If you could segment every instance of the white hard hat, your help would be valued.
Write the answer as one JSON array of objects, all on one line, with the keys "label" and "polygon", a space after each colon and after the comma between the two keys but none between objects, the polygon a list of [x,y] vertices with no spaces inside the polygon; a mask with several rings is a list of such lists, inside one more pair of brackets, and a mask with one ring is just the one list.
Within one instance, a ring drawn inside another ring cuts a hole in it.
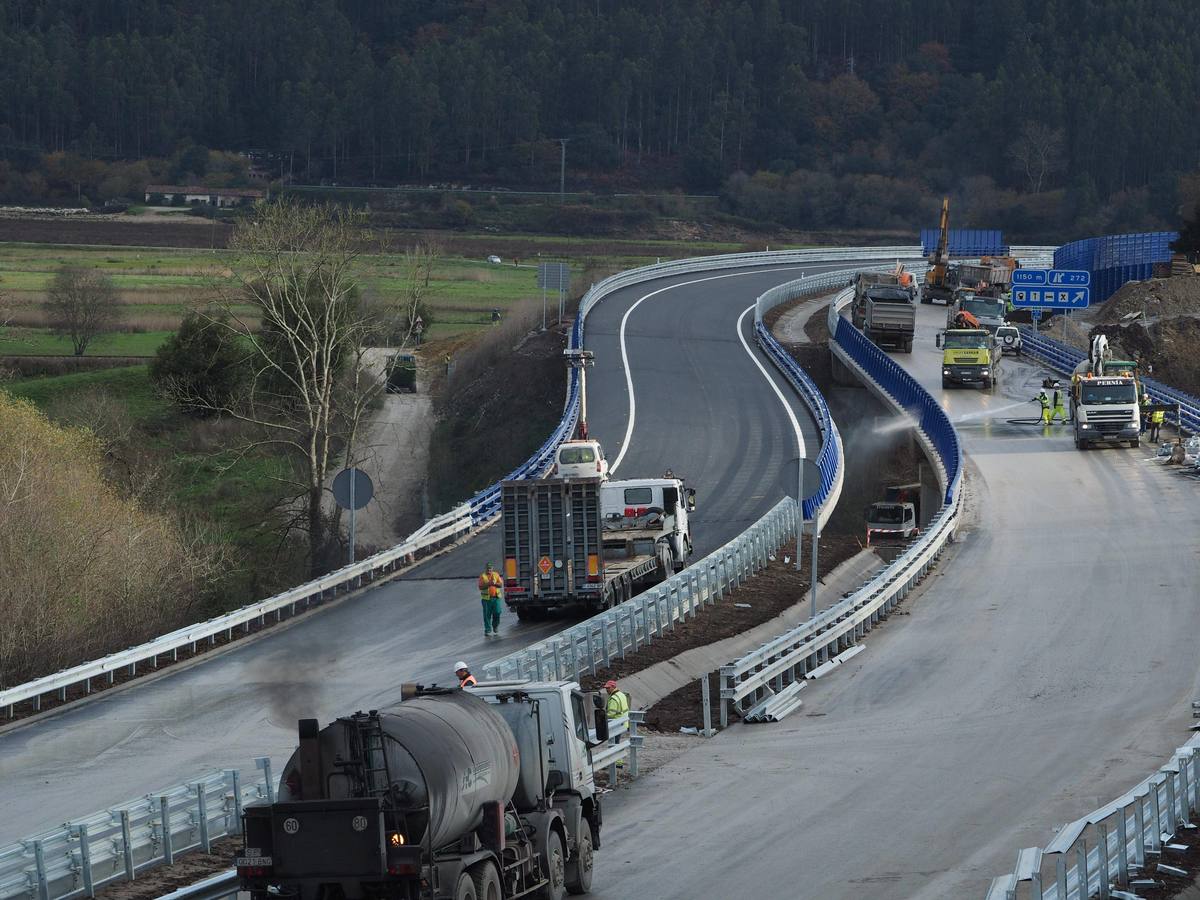
[{"label": "white hard hat", "polygon": [[461,660],[455,663],[454,671],[469,670],[469,668],[466,662]]}]

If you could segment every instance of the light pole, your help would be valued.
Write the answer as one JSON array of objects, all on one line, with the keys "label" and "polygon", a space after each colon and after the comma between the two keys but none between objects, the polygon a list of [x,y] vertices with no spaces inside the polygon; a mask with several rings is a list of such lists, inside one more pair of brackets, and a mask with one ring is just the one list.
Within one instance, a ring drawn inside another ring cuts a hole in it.
[{"label": "light pole", "polygon": [[[819,489],[821,474],[819,468],[812,460],[802,456],[797,458],[798,470],[796,548],[795,568],[797,572],[801,572],[802,537],[804,525],[804,513],[803,502],[807,497],[815,495]],[[811,572],[811,599],[810,618],[816,616],[816,594],[819,533],[818,504],[813,511],[812,565]],[[810,486],[810,493],[806,494],[805,487],[806,481]]]}]

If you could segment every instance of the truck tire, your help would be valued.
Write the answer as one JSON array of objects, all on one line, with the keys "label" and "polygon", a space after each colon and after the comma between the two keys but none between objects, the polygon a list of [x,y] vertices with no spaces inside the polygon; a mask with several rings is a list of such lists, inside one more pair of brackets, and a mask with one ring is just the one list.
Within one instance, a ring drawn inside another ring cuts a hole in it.
[{"label": "truck tire", "polygon": [[[577,852],[575,858],[568,863],[566,869],[566,888],[569,893],[575,895],[587,894],[591,888],[594,859],[594,855],[590,823],[584,818],[581,822],[581,830],[577,844]],[[486,900],[481,894],[479,900]]]},{"label": "truck tire", "polygon": [[502,892],[499,874],[491,861],[486,860],[472,866],[470,871],[476,894],[478,900],[502,900]]},{"label": "truck tire", "polygon": [[674,569],[673,557],[670,548],[664,544],[659,544],[658,555],[660,583],[668,580],[673,573]]},{"label": "truck tire", "polygon": [[453,896],[455,900],[478,900],[474,882],[471,877],[467,872],[463,872],[460,876]]},{"label": "truck tire", "polygon": [[558,832],[552,830],[548,837],[543,862],[546,870],[547,882],[538,894],[539,900],[563,900],[565,893],[566,863],[562,840]]},{"label": "truck tire", "polygon": [[547,617],[547,610],[540,608],[519,606],[515,609],[519,621],[523,623],[544,621]]}]

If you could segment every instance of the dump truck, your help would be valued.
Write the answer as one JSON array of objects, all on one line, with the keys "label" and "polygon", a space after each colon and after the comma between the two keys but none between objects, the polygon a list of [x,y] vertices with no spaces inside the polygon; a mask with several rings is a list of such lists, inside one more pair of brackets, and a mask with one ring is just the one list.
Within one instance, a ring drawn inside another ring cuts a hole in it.
[{"label": "dump truck", "polygon": [[591,886],[595,851],[600,848],[601,801],[592,776],[591,749],[607,740],[608,730],[600,695],[583,693],[576,682],[485,682],[470,690],[403,685],[398,704],[337,718],[322,729],[316,719],[298,720],[298,747],[284,767],[274,801],[244,808],[242,849],[235,862],[241,887],[254,900],[283,897],[299,900],[398,898],[405,900],[505,899],[528,896],[561,898],[565,892],[587,893]]},{"label": "dump truck", "polygon": [[612,607],[683,568],[693,549],[688,515],[695,507],[695,493],[674,476],[644,479],[559,478],[505,481],[501,486],[504,597],[507,606],[523,620],[537,620],[553,608],[579,606],[594,612]]},{"label": "dump truck", "polygon": [[1002,297],[1011,290],[1012,271],[1019,267],[1019,261],[1013,257],[993,257],[985,256],[980,259],[979,263],[960,263],[957,267],[957,282],[960,289],[968,289],[975,295],[998,298]]},{"label": "dump truck", "polygon": [[983,327],[994,334],[1000,327],[1006,324],[1006,302],[1001,298],[977,294],[973,291],[959,289],[954,292],[953,301],[947,308],[946,328],[956,327],[958,314],[964,312],[970,313],[979,327]]},{"label": "dump truck", "polygon": [[936,345],[943,350],[942,381],[943,389],[952,385],[981,384],[985,388],[992,388],[998,379],[1002,356],[993,334],[984,328],[949,328],[937,335]]},{"label": "dump truck", "polygon": [[867,530],[867,545],[890,545],[904,542],[920,534],[920,508],[921,486],[919,482],[910,484],[886,487],[884,500],[874,503],[866,510]]},{"label": "dump truck", "polygon": [[[911,352],[915,326],[912,277],[901,270],[894,273],[857,273],[855,281],[855,297],[851,308],[853,324],[865,333],[877,345],[895,347],[903,352]],[[908,275],[907,283],[902,280],[904,275]]]},{"label": "dump truck", "polygon": [[1130,447],[1139,447],[1141,430],[1140,385],[1136,361],[1113,359],[1106,334],[1097,334],[1092,339],[1088,356],[1077,365],[1072,376],[1070,395],[1070,408],[1076,449],[1084,450],[1100,442],[1127,442]]}]

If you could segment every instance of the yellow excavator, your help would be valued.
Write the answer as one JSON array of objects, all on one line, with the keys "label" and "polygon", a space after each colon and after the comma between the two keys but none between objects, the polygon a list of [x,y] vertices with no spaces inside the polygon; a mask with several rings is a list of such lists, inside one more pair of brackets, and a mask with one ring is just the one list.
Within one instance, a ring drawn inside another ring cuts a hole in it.
[{"label": "yellow excavator", "polygon": [[949,305],[953,300],[954,290],[957,285],[956,270],[951,268],[948,250],[949,230],[949,197],[944,197],[941,212],[938,245],[929,258],[929,265],[921,295],[921,302],[925,304],[938,300]]}]

